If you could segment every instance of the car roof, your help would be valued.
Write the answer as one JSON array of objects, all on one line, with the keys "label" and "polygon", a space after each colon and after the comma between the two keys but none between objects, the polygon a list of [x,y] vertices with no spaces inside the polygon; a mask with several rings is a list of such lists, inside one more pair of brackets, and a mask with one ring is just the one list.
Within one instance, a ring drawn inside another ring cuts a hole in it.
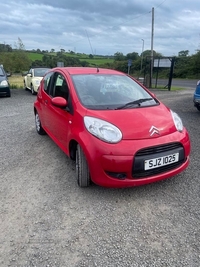
[{"label": "car roof", "polygon": [[126,74],[112,69],[108,69],[95,67],[57,67],[52,69],[52,70],[57,71],[55,70],[60,71],[67,72],[71,75],[76,74],[97,74],[95,73],[104,74],[115,74],[124,75]]},{"label": "car roof", "polygon": [[48,67],[33,67],[30,69],[51,69]]}]

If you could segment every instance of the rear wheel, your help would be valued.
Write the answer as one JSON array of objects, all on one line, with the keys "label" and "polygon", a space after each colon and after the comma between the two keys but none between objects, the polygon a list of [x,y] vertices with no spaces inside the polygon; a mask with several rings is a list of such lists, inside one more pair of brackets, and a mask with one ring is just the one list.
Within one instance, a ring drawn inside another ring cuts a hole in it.
[{"label": "rear wheel", "polygon": [[81,187],[88,187],[90,184],[90,177],[88,165],[86,159],[86,158],[83,151],[80,146],[81,145],[77,145],[76,158],[76,172],[78,185]]},{"label": "rear wheel", "polygon": [[41,135],[45,135],[46,133],[41,124],[41,122],[38,114],[36,111],[35,116],[35,121],[36,129],[37,133]]},{"label": "rear wheel", "polygon": [[200,111],[200,106],[196,106],[197,110]]}]

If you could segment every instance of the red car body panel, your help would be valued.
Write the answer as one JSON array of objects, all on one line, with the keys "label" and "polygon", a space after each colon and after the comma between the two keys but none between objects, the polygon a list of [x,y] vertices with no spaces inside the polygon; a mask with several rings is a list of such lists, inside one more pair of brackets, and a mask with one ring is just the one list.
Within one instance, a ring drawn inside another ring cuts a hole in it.
[{"label": "red car body panel", "polygon": [[[146,107],[138,109],[113,110],[105,111],[94,111],[88,110],[87,113],[88,116],[93,116],[101,119],[107,121],[109,116],[109,122],[115,125],[122,131],[123,135],[123,139],[129,140],[129,139],[133,140],[142,139],[149,139],[149,130],[152,125],[156,124],[156,126],[160,131],[160,135],[155,135],[151,138],[156,138],[165,135],[167,135],[173,132],[177,132],[171,116],[163,116],[163,114],[169,113],[169,109],[162,104],[158,106],[154,107]],[[155,123],[155,113],[157,113],[156,116],[157,121]]]},{"label": "red car body panel", "polygon": [[[69,145],[71,140],[75,140],[81,147],[86,157],[90,172],[91,180],[98,185],[110,187],[126,187],[142,185],[161,180],[174,176],[183,171],[189,165],[190,141],[187,130],[184,128],[182,132],[177,131],[172,118],[169,108],[159,102],[159,105],[154,106],[137,108],[114,110],[92,110],[85,107],[80,102],[75,90],[70,75],[80,73],[96,73],[96,68],[55,68],[54,70],[63,74],[67,81],[70,89],[72,104],[74,112],[72,114],[63,109],[52,105],[51,97],[43,90],[43,81],[41,83],[34,106],[40,117],[42,126],[47,133],[60,148],[70,157]],[[132,174],[135,154],[142,149],[172,143],[178,143],[183,146],[185,158],[181,165],[161,173],[152,175],[148,177],[135,178]],[[89,133],[84,124],[84,116],[89,116],[104,120],[114,125],[122,131],[122,140],[114,144],[107,143],[101,140]],[[118,179],[113,177],[108,173],[119,173],[125,174],[125,179]],[[151,136],[149,131],[153,125],[159,130],[159,134],[155,134]],[[101,69],[101,73],[112,74],[116,74],[116,71]],[[146,88],[143,88],[147,91],[154,97]]]},{"label": "red car body panel", "polygon": [[[136,152],[142,148],[148,147],[152,146],[152,142],[148,139],[144,140],[137,140],[137,144],[135,141],[123,140],[119,144],[115,145],[108,144],[105,146],[102,145],[102,141],[99,140],[94,137],[96,139],[91,142],[86,146],[82,144],[87,157],[91,175],[93,181],[97,184],[104,186],[115,187],[132,186],[141,185],[165,179],[175,175],[181,172],[188,166],[189,162],[189,156],[186,160],[179,168],[157,175],[142,179],[135,179],[132,175],[132,171],[133,159]],[[190,143],[188,134],[184,131],[181,142],[184,146],[186,155],[189,155],[190,151]],[[166,141],[166,137],[159,139],[155,139],[159,142],[155,142],[154,145],[158,145],[162,144],[162,140],[165,142],[177,142],[177,137],[180,138],[177,134],[171,134]],[[111,172],[116,173],[118,172],[126,174],[127,179],[123,180],[117,180],[113,178],[106,174],[106,172]],[[99,164],[94,164],[94,157],[96,162]]]}]

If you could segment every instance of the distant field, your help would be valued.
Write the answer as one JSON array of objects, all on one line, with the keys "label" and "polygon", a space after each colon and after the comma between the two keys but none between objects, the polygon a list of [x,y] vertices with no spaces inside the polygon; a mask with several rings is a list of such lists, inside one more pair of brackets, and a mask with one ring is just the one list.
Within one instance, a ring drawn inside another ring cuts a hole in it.
[{"label": "distant field", "polygon": [[43,54],[35,53],[27,52],[27,54],[30,60],[33,61],[38,60],[42,60],[43,56]]},{"label": "distant field", "polygon": [[9,77],[8,78],[10,85],[10,87],[13,89],[20,89],[24,87],[23,78],[23,76],[19,75],[13,75]]},{"label": "distant field", "polygon": [[[108,63],[113,63],[115,59],[102,56],[94,56],[94,58],[90,58],[89,55],[83,54],[78,54],[65,53],[66,56],[71,57],[77,58],[81,61],[86,61],[90,64],[97,65],[102,65]],[[27,52],[27,54],[30,60],[33,61],[38,60],[42,60],[43,56],[43,54],[30,52]],[[48,55],[56,55],[56,53],[48,53]]]},{"label": "distant field", "polygon": [[88,58],[86,59],[80,59],[80,61],[86,61],[90,64],[93,64],[98,66],[101,65],[108,63],[113,63],[114,61],[113,59],[105,58],[99,58],[95,59],[97,58],[92,59]]}]

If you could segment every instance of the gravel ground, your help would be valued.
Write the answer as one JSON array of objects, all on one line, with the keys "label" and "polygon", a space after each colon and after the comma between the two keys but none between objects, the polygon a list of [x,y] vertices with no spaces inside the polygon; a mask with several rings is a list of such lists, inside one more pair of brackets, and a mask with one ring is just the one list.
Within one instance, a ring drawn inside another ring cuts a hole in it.
[{"label": "gravel ground", "polygon": [[146,186],[124,189],[112,189],[104,188],[94,185],[83,190],[77,186],[75,175],[75,166],[53,142],[48,136],[39,136],[36,132],[34,124],[33,105],[35,98],[31,93],[23,90],[12,90],[12,98],[0,98],[0,171],[0,266],[30,267],[34,266],[39,267],[83,267],[127,267],[165,267],[169,266],[178,267],[188,266],[193,267],[200,267],[200,192],[199,179],[200,175],[198,155],[200,150],[199,133],[199,127],[200,113],[193,107],[192,98],[193,91],[188,89],[183,91],[175,92],[152,90],[162,101],[180,115],[190,134],[192,145],[191,161],[188,169],[181,174],[173,178]]}]

